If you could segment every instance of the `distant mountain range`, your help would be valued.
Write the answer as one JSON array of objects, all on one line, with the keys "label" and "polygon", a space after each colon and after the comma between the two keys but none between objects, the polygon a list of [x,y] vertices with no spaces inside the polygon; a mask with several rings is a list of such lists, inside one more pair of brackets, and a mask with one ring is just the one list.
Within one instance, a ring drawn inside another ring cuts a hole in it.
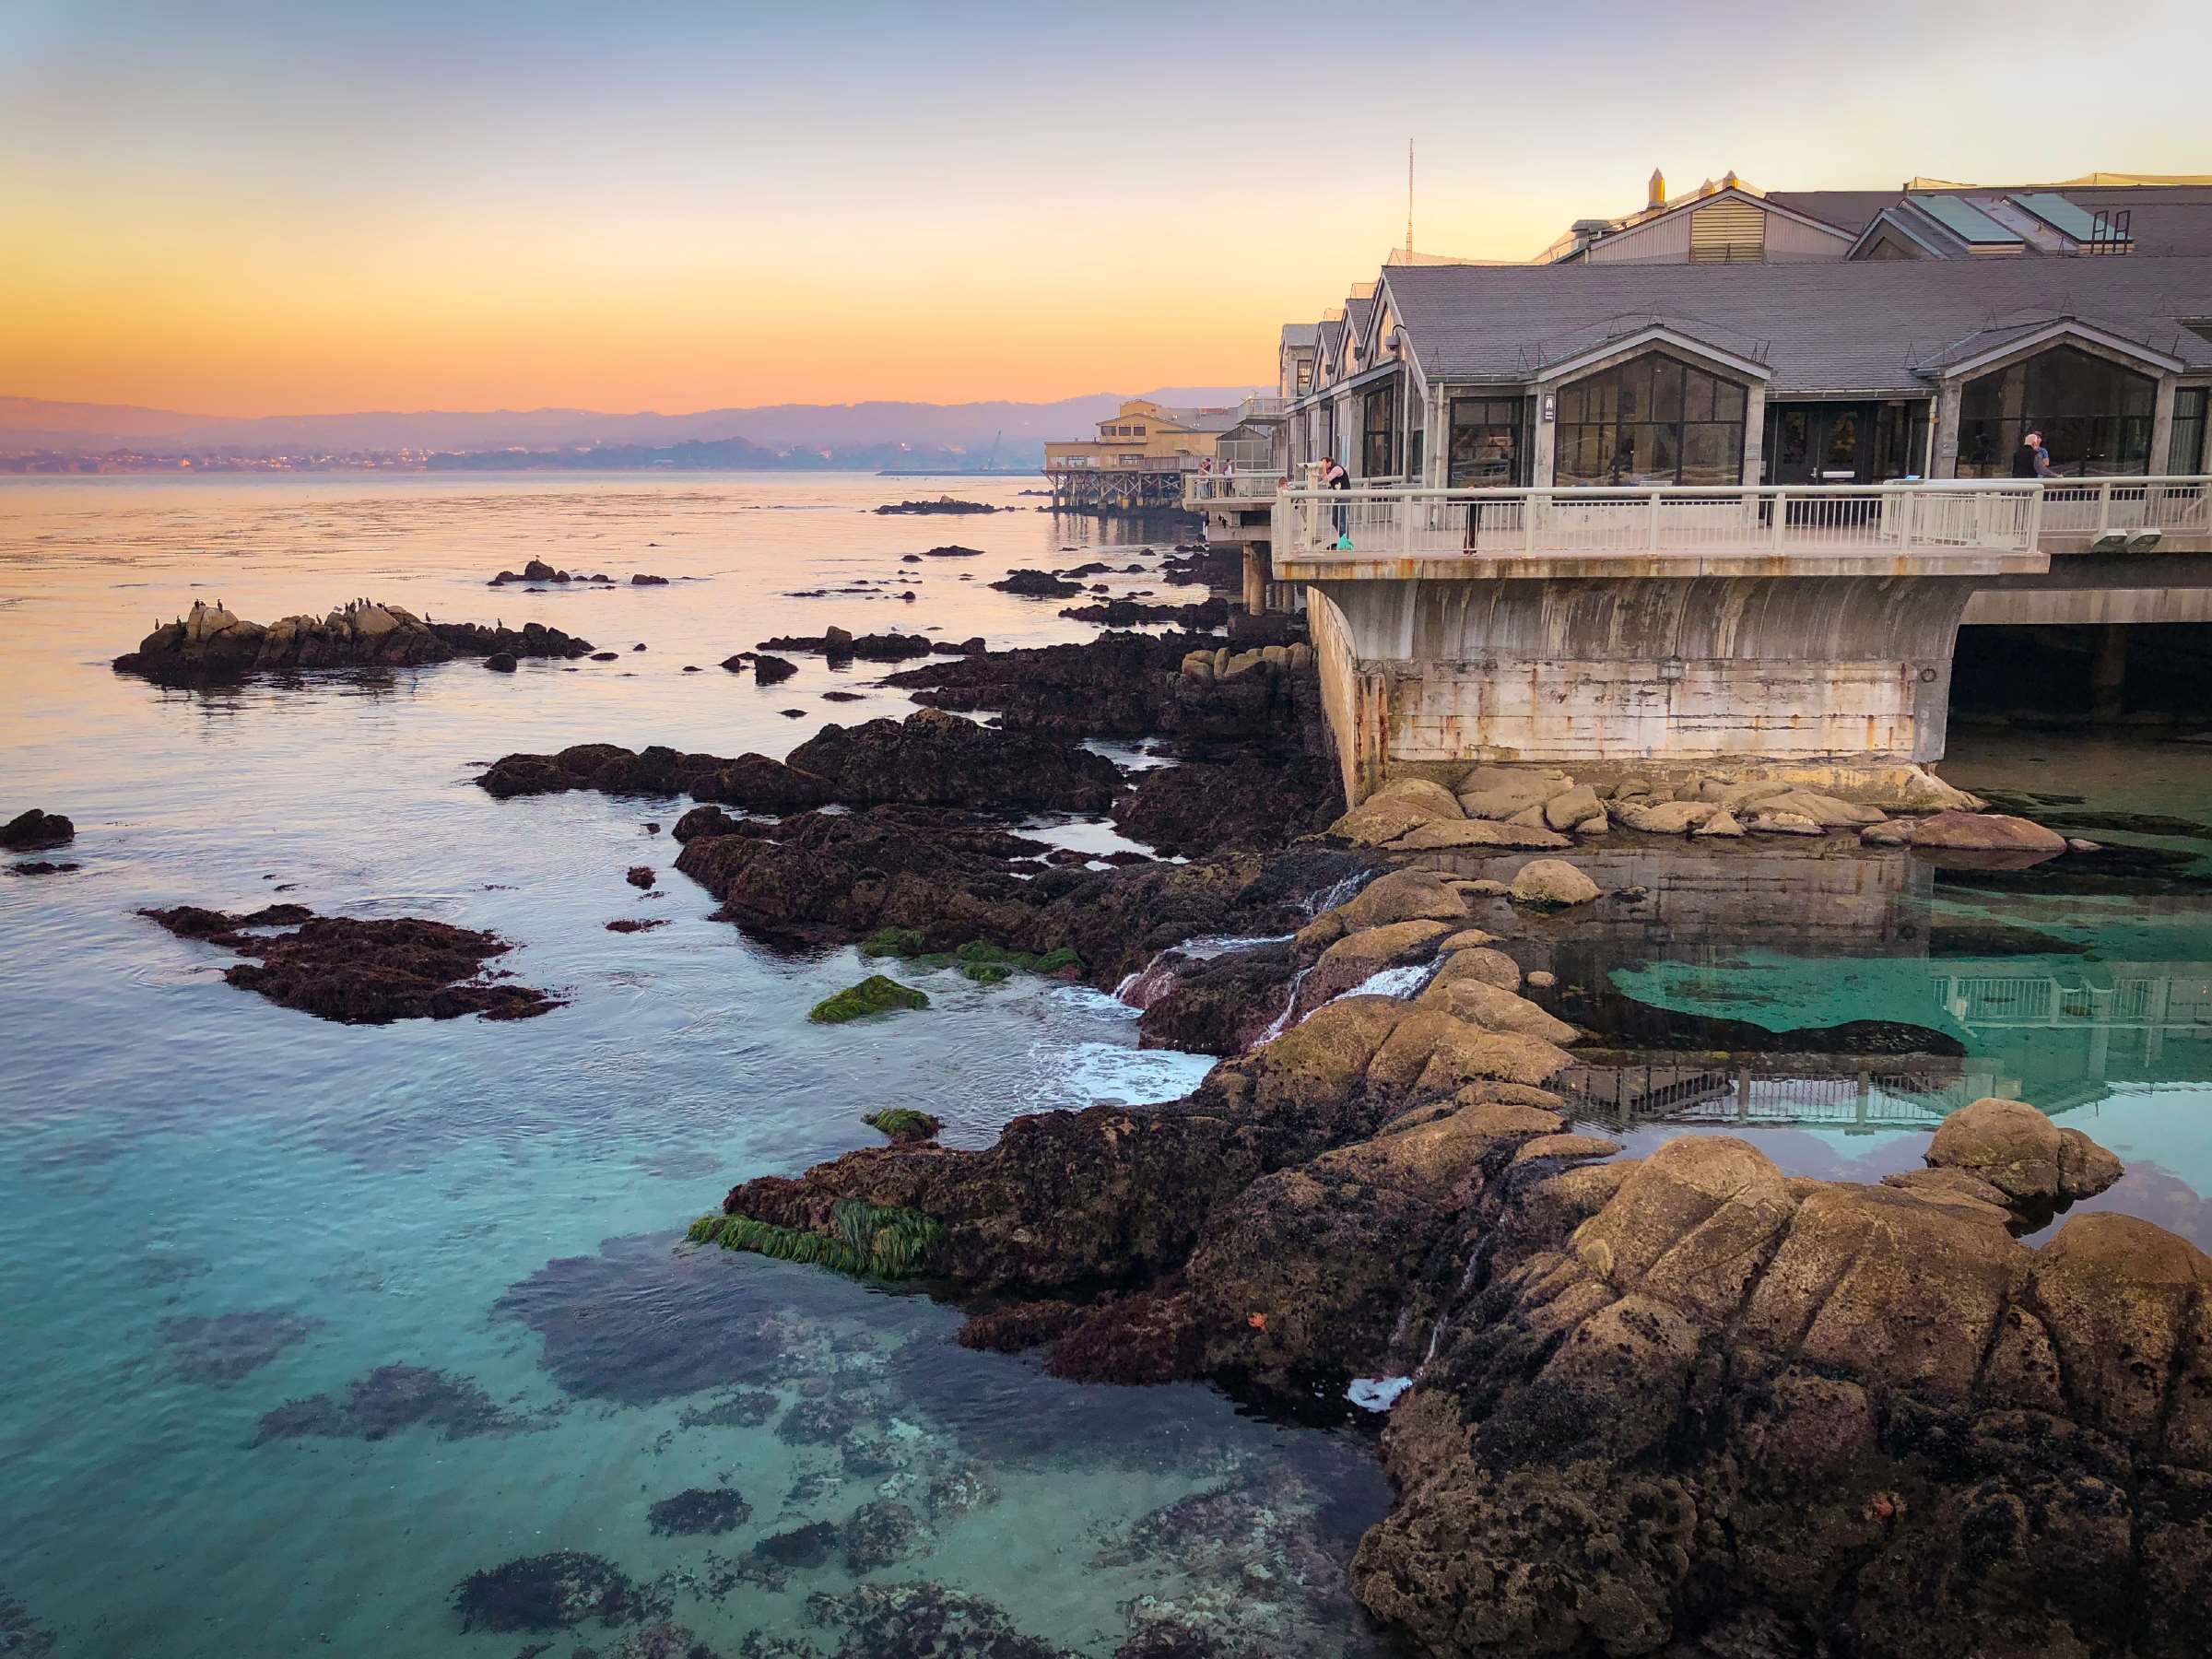
[{"label": "distant mountain range", "polygon": [[[560,409],[473,412],[428,411],[221,418],[152,408],[0,396],[0,454],[41,452],[95,457],[121,450],[199,456],[359,455],[417,451],[467,457],[470,466],[524,465],[830,466],[981,466],[995,448],[997,466],[1035,466],[1047,439],[1080,438],[1119,406],[1123,394],[1102,393],[1047,403],[987,402],[954,405],[884,401],[842,405],[778,405],[672,415]],[[1164,403],[1202,406],[1231,405],[1257,387],[1178,387],[1143,394]],[[602,452],[586,462],[574,452]]]}]

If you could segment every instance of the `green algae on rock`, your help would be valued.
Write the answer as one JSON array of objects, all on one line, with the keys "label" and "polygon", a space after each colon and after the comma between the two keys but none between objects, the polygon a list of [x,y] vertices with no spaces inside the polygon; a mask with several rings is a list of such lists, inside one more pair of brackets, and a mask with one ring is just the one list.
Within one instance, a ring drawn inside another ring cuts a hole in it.
[{"label": "green algae on rock", "polygon": [[942,1129],[941,1120],[928,1112],[908,1108],[888,1108],[865,1115],[863,1121],[900,1144],[934,1138]]},{"label": "green algae on rock", "polygon": [[899,1278],[920,1273],[946,1237],[943,1226],[933,1218],[912,1209],[877,1206],[856,1200],[841,1200],[830,1206],[835,1234],[762,1222],[738,1214],[702,1216],[688,1228],[688,1237],[693,1243],[718,1242],[727,1249],[746,1251],[863,1277]]},{"label": "green algae on rock", "polygon": [[953,968],[974,982],[988,985],[1006,982],[1017,970],[1048,977],[1080,978],[1086,964],[1074,949],[1063,947],[1041,954],[1016,950],[984,940],[971,940],[948,952],[926,950],[926,935],[915,929],[893,926],[880,929],[858,946],[863,957],[895,957],[926,969]]},{"label": "green algae on rock", "polygon": [[927,994],[881,975],[873,975],[818,1004],[808,1012],[808,1020],[818,1023],[842,1023],[872,1015],[928,1007]]}]

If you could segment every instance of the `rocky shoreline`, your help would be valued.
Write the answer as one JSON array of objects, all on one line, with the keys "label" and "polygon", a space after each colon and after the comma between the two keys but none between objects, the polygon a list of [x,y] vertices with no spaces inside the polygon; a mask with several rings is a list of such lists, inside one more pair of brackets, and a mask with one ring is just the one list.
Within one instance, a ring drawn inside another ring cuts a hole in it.
[{"label": "rocky shoreline", "polygon": [[[1788,1176],[1749,1139],[1687,1135],[1631,1159],[1579,1109],[1590,1002],[1538,967],[1557,939],[1631,918],[1647,896],[1591,857],[1611,844],[1719,860],[1749,838],[2026,863],[2087,848],[1909,769],[1881,779],[1482,766],[1397,778],[1347,812],[1310,645],[1231,613],[1228,639],[1181,631],[996,653],[897,636],[770,640],[779,649],[923,662],[888,677],[925,706],[905,719],[826,725],[782,759],[593,744],[500,757],[476,782],[500,802],[565,791],[683,798],[676,869],[714,898],[714,917],[778,949],[859,945],[873,963],[939,959],[987,985],[1022,971],[1074,977],[1137,1006],[1143,1042],[1221,1057],[1179,1100],[1019,1115],[981,1151],[937,1145],[935,1121],[887,1100],[870,1119],[888,1139],[803,1171],[741,1182],[690,1228],[688,1249],[729,1248],[921,1287],[961,1309],[963,1346],[1039,1353],[1055,1377],[1124,1387],[1206,1379],[1289,1418],[1387,1412],[1379,1446],[1396,1501],[1359,1547],[1349,1590],[1406,1653],[1439,1655],[2195,1654],[2212,1572],[2212,1261],[2172,1232],[2109,1210],[2058,1216],[2120,1177],[2119,1159],[2027,1103],[1983,1099],[1945,1120],[1917,1171],[1872,1184]],[[231,950],[230,982],[327,1018],[527,1018],[559,1004],[486,971],[505,942],[431,922],[359,922],[279,904],[258,912],[146,912],[170,932]],[[279,668],[438,660],[509,638],[367,605],[264,629],[201,606],[116,666],[176,683]],[[636,1622],[655,1615],[594,1557],[531,1557],[458,1586],[462,1618],[489,1630]],[[815,1006],[815,1022],[931,1018],[927,995],[877,972]],[[1157,853],[1102,859],[1053,848],[1032,818],[1102,817]],[[1233,1659],[1233,1641],[1159,1625],[1122,1650],[1133,1659]],[[730,1530],[743,1501],[692,1488],[664,1500],[667,1532]],[[842,1544],[869,1568],[900,1559],[891,1502],[854,1515]],[[854,1592],[900,1630],[926,1583]],[[1159,766],[1126,767],[1087,744],[1143,742]],[[536,629],[535,655],[580,655],[588,645]],[[995,1652],[1054,1651],[994,1626]]]},{"label": "rocky shoreline", "polygon": [[[677,868],[716,897],[717,916],[773,945],[819,947],[900,932],[912,951],[1068,952],[1084,980],[1140,1005],[1146,1040],[1224,1056],[1194,1094],[1171,1102],[1018,1116],[986,1150],[944,1148],[921,1126],[804,1172],[740,1182],[692,1240],[921,1283],[967,1310],[966,1346],[1041,1352],[1054,1375],[1106,1384],[1207,1378],[1290,1412],[1388,1408],[1382,1451],[1398,1501],[1359,1549],[1352,1591],[1411,1653],[1716,1654],[2198,1652],[2193,1606],[2212,1583],[2212,1262],[2173,1233],[2110,1211],[2070,1216],[2046,1241],[2023,1238],[2120,1174],[2117,1159],[2029,1105],[1984,1100],[1946,1120],[1921,1171],[1872,1185],[1788,1177],[1752,1142],[1686,1135],[1639,1159],[1583,1128],[1564,1084],[1583,1040],[1549,975],[1523,972],[1519,939],[1638,905],[1641,889],[1604,892],[1567,858],[1604,832],[1682,841],[1725,813],[1749,833],[1831,835],[1952,852],[1977,837],[2040,857],[2059,850],[1925,775],[1877,807],[1792,779],[1545,780],[1505,811],[1513,773],[1398,782],[1343,814],[1304,648],[1112,634],[1087,645],[936,661],[893,677],[929,704],[994,715],[992,728],[935,712],[817,738],[868,758],[844,770],[801,747],[785,762],[603,749],[501,759],[482,780],[495,794],[565,786],[692,794]],[[1187,835],[1193,863],[1069,868],[1005,820],[1024,800],[1013,776],[1083,777],[1083,738],[1161,739],[1175,763],[1112,782],[1113,819],[1162,850]],[[1302,775],[1331,780],[1301,823],[1256,826],[1233,797]],[[1173,1653],[1235,1652],[1194,1631]]]}]

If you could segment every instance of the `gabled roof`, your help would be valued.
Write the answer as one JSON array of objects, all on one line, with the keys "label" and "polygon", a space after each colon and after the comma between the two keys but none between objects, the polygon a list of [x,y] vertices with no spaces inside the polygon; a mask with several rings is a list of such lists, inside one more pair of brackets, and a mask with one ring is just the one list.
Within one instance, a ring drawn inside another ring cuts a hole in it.
[{"label": "gabled roof", "polygon": [[1316,343],[1319,324],[1284,324],[1281,333],[1281,345],[1285,347],[1313,347]]},{"label": "gabled roof", "polygon": [[2212,311],[2212,258],[1945,260],[1715,265],[1577,264],[1527,267],[1398,266],[1383,273],[1399,318],[1430,380],[1524,383],[1606,341],[1654,327],[1712,344],[1716,352],[1765,364],[1772,389],[1783,394],[1925,394],[1941,352],[1993,326],[2088,315],[2101,328],[2195,371],[2212,371],[2212,340],[2192,334],[2183,321]]}]

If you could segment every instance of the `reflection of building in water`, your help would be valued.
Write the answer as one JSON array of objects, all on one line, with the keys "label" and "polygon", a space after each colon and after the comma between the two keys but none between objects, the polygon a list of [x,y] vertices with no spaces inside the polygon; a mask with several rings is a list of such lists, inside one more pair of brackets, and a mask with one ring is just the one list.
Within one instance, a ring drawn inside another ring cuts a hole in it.
[{"label": "reflection of building in water", "polygon": [[2030,972],[2000,959],[1932,961],[1930,984],[1946,1014],[1970,1033],[1970,1075],[1980,1079],[1983,1093],[2029,1099],[2049,1112],[2101,1100],[2114,1084],[2197,1081],[2212,1077],[2212,963],[2087,963],[2054,975],[2040,963]]},{"label": "reflection of building in water", "polygon": [[1564,1074],[1551,1085],[1567,1098],[1576,1117],[1623,1128],[1653,1123],[1744,1127],[1811,1126],[1853,1129],[1931,1129],[1947,1112],[1973,1099],[1963,1060],[1930,1055],[1865,1057],[1821,1053],[1688,1054],[1664,1051],[1607,1051]]},{"label": "reflection of building in water", "polygon": [[[1949,1110],[1985,1096],[2025,1100],[2052,1113],[2094,1103],[2120,1088],[2212,1080],[2212,962],[2117,962],[2051,955],[1929,955],[1936,871],[1926,860],[1752,845],[1697,853],[1587,849],[1577,855],[1605,888],[1648,888],[1646,900],[1524,923],[1524,967],[1550,969],[1559,980],[1559,1012],[1594,1034],[1562,1086],[1582,1116],[1626,1127],[1640,1123],[1889,1129],[1931,1127]],[[1655,963],[1677,971],[1665,1006],[1630,993]]]}]

